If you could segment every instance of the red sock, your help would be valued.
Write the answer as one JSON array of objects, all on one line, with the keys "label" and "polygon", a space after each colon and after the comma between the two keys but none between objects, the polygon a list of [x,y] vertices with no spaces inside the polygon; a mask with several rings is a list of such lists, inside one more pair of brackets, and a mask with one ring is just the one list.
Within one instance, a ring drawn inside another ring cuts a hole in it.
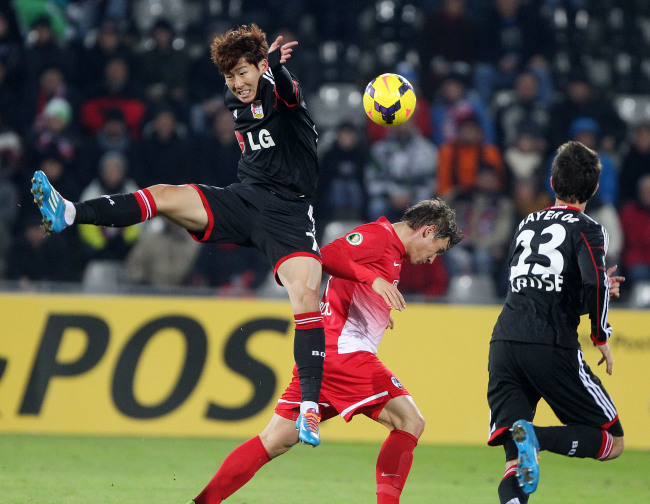
[{"label": "red sock", "polygon": [[391,432],[381,448],[378,456],[376,470],[377,492],[377,504],[397,504],[411,467],[413,459],[413,451],[418,441],[416,437],[407,432],[395,429]]},{"label": "red sock", "polygon": [[228,497],[248,482],[261,467],[271,460],[258,435],[239,446],[228,455],[215,475],[204,489],[194,500],[196,504],[218,504]]}]

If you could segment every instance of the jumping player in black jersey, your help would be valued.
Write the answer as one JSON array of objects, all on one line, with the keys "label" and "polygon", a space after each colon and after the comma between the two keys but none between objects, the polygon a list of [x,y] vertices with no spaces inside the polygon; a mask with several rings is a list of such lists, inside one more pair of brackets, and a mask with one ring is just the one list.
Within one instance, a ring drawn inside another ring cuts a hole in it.
[{"label": "jumping player in black jersey", "polygon": [[305,105],[300,84],[284,66],[298,41],[283,44],[281,35],[269,47],[265,35],[255,24],[231,30],[215,39],[211,46],[211,58],[226,78],[225,103],[233,115],[235,131],[242,153],[238,166],[239,183],[223,188],[200,185],[155,185],[130,194],[109,195],[75,204],[62,198],[40,170],[32,178],[32,192],[43,216],[46,231],[60,232],[74,223],[121,227],[135,224],[159,215],[188,230],[198,242],[232,243],[260,249],[272,263],[276,278],[287,290],[295,319],[294,357],[298,368],[302,395],[301,412],[296,424],[301,442],[314,446],[320,444],[318,402],[325,351],[323,320],[319,308],[319,290],[321,275],[321,262],[311,205],[318,174],[316,129]]},{"label": "jumping player in black jersey", "polygon": [[[622,454],[624,443],[623,430],[614,404],[600,381],[583,360],[577,330],[582,314],[588,313],[591,321],[591,339],[603,355],[598,364],[606,363],[606,373],[611,375],[613,361],[608,342],[613,330],[607,321],[610,298],[618,297],[623,277],[613,276],[616,266],[606,270],[605,259],[609,237],[603,227],[583,213],[587,202],[596,191],[602,167],[597,154],[578,142],[568,142],[559,148],[552,166],[551,184],[556,194],[555,205],[531,214],[522,220],[515,233],[509,254],[510,285],[505,304],[493,330],[489,354],[489,380],[487,397],[490,408],[490,428],[489,445],[503,445],[506,453],[506,471],[498,489],[501,504],[525,504],[537,487],[539,476],[538,451],[545,450],[571,457],[611,460]],[[565,426],[541,427],[532,424],[537,404],[542,397]]]}]

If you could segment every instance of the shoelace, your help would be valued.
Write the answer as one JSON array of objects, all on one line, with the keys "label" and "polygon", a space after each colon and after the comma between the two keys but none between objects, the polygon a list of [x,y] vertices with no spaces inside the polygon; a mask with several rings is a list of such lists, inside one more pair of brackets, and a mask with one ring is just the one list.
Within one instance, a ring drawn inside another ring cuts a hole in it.
[{"label": "shoelace", "polygon": [[316,433],[318,426],[319,421],[320,423],[320,416],[317,414],[308,412],[304,414],[304,417],[307,425],[307,429],[311,431],[312,432]]}]

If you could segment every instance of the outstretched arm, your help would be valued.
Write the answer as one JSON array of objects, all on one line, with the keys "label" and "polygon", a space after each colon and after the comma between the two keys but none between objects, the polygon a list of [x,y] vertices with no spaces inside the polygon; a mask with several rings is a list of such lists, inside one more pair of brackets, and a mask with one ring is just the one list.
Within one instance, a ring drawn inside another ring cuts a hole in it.
[{"label": "outstretched arm", "polygon": [[272,70],[275,81],[276,94],[289,105],[294,105],[298,103],[298,92],[297,83],[293,81],[289,71],[283,66],[291,56],[294,47],[299,43],[295,41],[280,45],[284,37],[278,36],[269,48],[268,59],[269,66]]}]

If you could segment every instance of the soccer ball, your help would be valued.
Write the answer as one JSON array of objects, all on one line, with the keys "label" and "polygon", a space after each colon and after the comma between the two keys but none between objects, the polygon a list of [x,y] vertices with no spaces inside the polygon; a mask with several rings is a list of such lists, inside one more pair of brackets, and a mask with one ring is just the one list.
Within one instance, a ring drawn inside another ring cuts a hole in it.
[{"label": "soccer ball", "polygon": [[373,122],[383,126],[395,126],[406,122],[413,114],[416,103],[416,98],[413,87],[407,79],[400,75],[392,73],[385,73],[370,81],[366,87],[363,97],[363,103],[366,114]]}]

